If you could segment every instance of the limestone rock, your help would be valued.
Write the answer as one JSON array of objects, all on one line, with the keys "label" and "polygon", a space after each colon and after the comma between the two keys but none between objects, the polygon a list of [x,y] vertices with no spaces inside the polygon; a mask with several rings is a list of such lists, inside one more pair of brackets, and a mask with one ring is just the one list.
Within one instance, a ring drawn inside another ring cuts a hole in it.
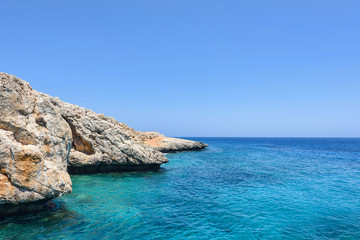
[{"label": "limestone rock", "polygon": [[70,151],[72,140],[70,127],[53,106],[49,99],[43,98],[35,91],[31,88],[29,84],[11,75],[0,73],[0,204],[11,203],[18,203],[31,202],[51,199],[71,192],[72,187],[70,178],[67,172],[67,160]]},{"label": "limestone rock", "polygon": [[[27,82],[6,73],[0,73],[0,214],[2,208],[11,213],[24,208],[21,203],[31,204],[32,208],[39,209],[37,203],[43,203],[48,200],[71,192],[72,188],[71,181],[68,173],[80,173],[153,169],[168,161],[162,152],[170,152],[188,150],[196,150],[206,148],[206,144],[182,139],[168,138],[156,132],[139,132],[116,120],[75,105],[63,102],[59,99],[33,90]],[[8,205],[17,205],[9,210]]]},{"label": "limestone rock", "polygon": [[135,170],[157,168],[168,161],[162,153],[143,143],[134,141],[124,129],[125,124],[121,124],[114,119],[77,106],[63,102],[59,99],[33,90],[28,83],[8,74],[0,73],[0,208],[4,205],[37,202],[42,202],[71,192],[72,187],[68,171],[79,172],[89,172]]},{"label": "limestone rock", "polygon": [[67,103],[63,102],[57,98],[53,98],[49,97],[51,101],[61,115],[69,125],[71,129],[73,138],[73,145],[69,159],[69,171],[74,173],[79,172],[87,172],[110,171],[118,169],[127,170],[135,170],[157,168],[162,164],[168,162],[167,158],[160,152],[141,142],[134,141],[124,128],[126,124],[120,123],[113,118],[104,116],[103,114],[97,114],[90,110]]},{"label": "limestone rock", "polygon": [[130,135],[133,140],[137,142],[144,143],[149,146],[155,149],[164,153],[199,150],[205,149],[208,145],[201,142],[194,141],[177,138],[166,137],[158,132],[153,131],[145,132],[141,132],[129,127],[125,124],[123,124],[123,129]]},{"label": "limestone rock", "polygon": [[145,134],[149,134],[151,135],[150,139],[144,141],[144,143],[164,153],[176,152],[183,151],[189,151],[200,150],[204,149],[209,146],[208,145],[201,142],[194,141],[176,138],[165,137],[165,136],[155,132],[145,132]]}]

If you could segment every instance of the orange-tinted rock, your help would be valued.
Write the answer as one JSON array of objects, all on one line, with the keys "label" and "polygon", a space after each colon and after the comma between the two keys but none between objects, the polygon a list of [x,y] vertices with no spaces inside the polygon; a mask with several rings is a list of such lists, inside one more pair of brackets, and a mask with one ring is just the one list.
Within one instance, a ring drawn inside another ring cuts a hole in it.
[{"label": "orange-tinted rock", "polygon": [[44,98],[37,92],[32,89],[29,84],[11,75],[0,73],[0,187],[0,207],[4,204],[17,204],[41,201],[45,201],[71,192],[72,187],[70,178],[67,172],[67,160],[72,141],[71,129],[66,122],[56,110],[48,99]]}]

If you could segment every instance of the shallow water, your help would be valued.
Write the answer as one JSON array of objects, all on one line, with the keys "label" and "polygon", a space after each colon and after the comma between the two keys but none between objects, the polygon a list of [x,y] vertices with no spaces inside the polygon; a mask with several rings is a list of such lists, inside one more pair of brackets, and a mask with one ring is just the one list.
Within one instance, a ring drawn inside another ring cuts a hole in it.
[{"label": "shallow water", "polygon": [[187,152],[167,155],[170,161],[161,170],[154,172],[99,174],[72,176],[73,184],[73,194],[57,199],[58,209],[51,212],[8,218],[0,220],[0,239],[360,239],[360,139],[232,138],[195,138],[211,145],[207,150],[196,152]]}]

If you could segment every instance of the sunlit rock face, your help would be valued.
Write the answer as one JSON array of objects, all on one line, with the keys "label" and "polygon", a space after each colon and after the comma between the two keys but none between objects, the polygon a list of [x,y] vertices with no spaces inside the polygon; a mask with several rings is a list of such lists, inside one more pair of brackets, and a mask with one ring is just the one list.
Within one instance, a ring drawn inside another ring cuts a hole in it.
[{"label": "sunlit rock face", "polygon": [[143,143],[161,152],[166,153],[185,151],[191,151],[202,150],[209,146],[204,143],[200,142],[183,139],[167,137],[157,132],[152,131],[146,132],[141,132],[131,128],[124,124],[123,127],[125,131],[129,134],[134,141],[138,142]]},{"label": "sunlit rock face", "polygon": [[36,202],[42,202],[71,192],[72,188],[71,181],[68,171],[68,167],[74,167],[74,172],[89,172],[135,170],[155,168],[168,161],[162,153],[144,144],[135,142],[122,128],[120,123],[113,119],[80,107],[62,102],[58,98],[54,98],[36,91],[26,82],[12,75],[0,73],[0,205],[9,208],[9,204],[18,204]]},{"label": "sunlit rock face", "polygon": [[70,178],[67,172],[67,160],[69,156],[72,143],[72,135],[70,127],[58,112],[48,98],[44,98],[37,92],[32,89],[29,84],[11,75],[0,73],[0,190],[0,204],[11,203],[20,203],[51,199],[71,192],[72,187]]},{"label": "sunlit rock face", "polygon": [[160,152],[153,148],[141,142],[134,141],[124,127],[126,124],[120,123],[113,118],[104,116],[103,114],[97,114],[93,111],[63,102],[57,98],[51,98],[51,101],[68,124],[72,132],[73,142],[69,160],[69,171],[74,173],[83,172],[100,172],[124,170],[143,170],[157,168],[162,164],[168,162],[167,158]]},{"label": "sunlit rock face", "polygon": [[161,164],[169,162],[162,152],[168,152],[188,150],[197,150],[205,148],[206,144],[181,139],[169,138],[155,132],[139,132],[112,118],[72,104],[66,103],[57,98],[33,90],[28,83],[12,75],[0,72],[0,208],[9,210],[9,204],[17,205],[13,209],[25,209],[22,204],[31,204],[37,210],[37,206],[33,203],[42,202],[70,193],[72,189],[71,180],[68,173],[90,173],[119,171],[157,169]]}]

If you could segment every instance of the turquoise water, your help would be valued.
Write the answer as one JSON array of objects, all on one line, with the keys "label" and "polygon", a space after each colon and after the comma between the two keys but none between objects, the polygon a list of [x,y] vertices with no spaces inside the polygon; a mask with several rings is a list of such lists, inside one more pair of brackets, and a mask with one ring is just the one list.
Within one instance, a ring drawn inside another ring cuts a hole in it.
[{"label": "turquoise water", "polygon": [[72,176],[73,184],[73,194],[62,197],[57,201],[59,208],[51,212],[4,219],[0,220],[0,239],[7,239],[360,239],[360,139],[307,139],[265,138],[195,138],[210,145],[207,150],[196,152],[187,152],[167,155],[170,161],[161,170],[154,172],[101,174]]}]

